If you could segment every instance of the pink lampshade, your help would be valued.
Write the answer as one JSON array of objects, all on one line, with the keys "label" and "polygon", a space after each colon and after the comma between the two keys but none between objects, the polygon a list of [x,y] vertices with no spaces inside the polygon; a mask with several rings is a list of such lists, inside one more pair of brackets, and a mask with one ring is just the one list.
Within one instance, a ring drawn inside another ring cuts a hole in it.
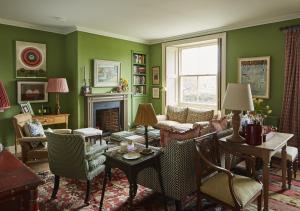
[{"label": "pink lampshade", "polygon": [[9,99],[7,95],[6,91],[2,82],[1,80],[0,83],[0,110],[4,110],[5,109],[10,108],[10,104]]},{"label": "pink lampshade", "polygon": [[49,78],[48,81],[47,92],[60,93],[65,93],[69,92],[69,90],[66,79],[64,78]]}]

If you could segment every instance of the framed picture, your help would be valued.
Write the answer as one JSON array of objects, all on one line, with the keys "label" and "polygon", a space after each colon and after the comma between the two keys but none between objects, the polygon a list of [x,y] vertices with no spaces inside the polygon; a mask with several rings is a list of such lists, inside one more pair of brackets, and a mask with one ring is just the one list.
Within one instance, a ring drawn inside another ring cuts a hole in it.
[{"label": "framed picture", "polygon": [[265,57],[241,58],[238,60],[239,66],[239,82],[244,84],[248,83],[250,84],[253,97],[264,98],[268,99],[271,96],[269,95],[270,89],[270,56]]},{"label": "framed picture", "polygon": [[98,60],[94,60],[94,87],[115,87],[119,86],[120,76],[121,72],[120,74],[121,63],[117,61]]},{"label": "framed picture", "polygon": [[160,67],[158,66],[154,67],[152,67],[152,84],[155,85],[159,85],[160,83]]},{"label": "framed picture", "polygon": [[30,102],[33,103],[48,102],[48,93],[46,92],[47,86],[47,82],[43,82],[27,81],[18,81],[17,83],[17,87],[18,103]]},{"label": "framed picture", "polygon": [[160,97],[160,88],[156,87],[153,87],[152,90],[152,98],[155,99],[159,99]]},{"label": "framed picture", "polygon": [[46,44],[28,42],[16,41],[16,78],[46,78]]},{"label": "framed picture", "polygon": [[20,103],[20,105],[22,113],[29,113],[33,115],[34,115],[34,113],[30,104],[30,102],[26,102],[24,103]]}]

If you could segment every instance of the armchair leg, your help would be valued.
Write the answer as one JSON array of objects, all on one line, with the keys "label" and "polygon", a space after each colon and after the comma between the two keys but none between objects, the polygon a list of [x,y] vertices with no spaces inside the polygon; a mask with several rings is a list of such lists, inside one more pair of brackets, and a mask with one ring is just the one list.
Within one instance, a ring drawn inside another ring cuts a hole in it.
[{"label": "armchair leg", "polygon": [[287,171],[288,183],[288,187],[290,190],[291,186],[292,174],[293,163],[291,161],[287,161],[287,168],[288,166]]},{"label": "armchair leg", "polygon": [[87,180],[87,183],[86,194],[84,203],[87,204],[89,204],[90,194],[91,185],[91,181],[89,180]]},{"label": "armchair leg", "polygon": [[181,200],[177,200],[176,198],[175,203],[176,211],[182,211],[182,207]]},{"label": "armchair leg", "polygon": [[56,175],[55,174],[54,182],[54,186],[53,191],[51,197],[51,199],[56,199],[56,195],[58,191],[59,187],[60,180],[60,176]]},{"label": "armchair leg", "polygon": [[260,211],[261,211],[262,205],[262,201],[263,193],[261,190],[261,194],[258,196],[257,201],[257,210]]}]

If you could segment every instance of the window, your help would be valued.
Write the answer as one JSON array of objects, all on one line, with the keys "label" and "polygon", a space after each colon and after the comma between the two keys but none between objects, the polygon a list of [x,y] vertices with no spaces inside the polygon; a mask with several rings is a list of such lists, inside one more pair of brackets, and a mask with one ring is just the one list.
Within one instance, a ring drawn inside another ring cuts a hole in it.
[{"label": "window", "polygon": [[165,69],[166,73],[165,78],[163,81],[166,92],[165,102],[163,100],[163,106],[170,105],[190,106],[202,109],[210,109],[219,110],[221,100],[225,92],[226,73],[225,69],[226,47],[226,33],[221,33],[223,34],[209,35],[204,37],[194,38],[166,43],[162,46],[165,50],[163,53],[163,58],[165,58]]},{"label": "window", "polygon": [[206,108],[210,108],[217,109],[218,103],[218,44],[216,39],[212,43],[189,47],[179,48],[179,94],[180,92],[179,100],[179,104],[193,104],[199,107]]}]

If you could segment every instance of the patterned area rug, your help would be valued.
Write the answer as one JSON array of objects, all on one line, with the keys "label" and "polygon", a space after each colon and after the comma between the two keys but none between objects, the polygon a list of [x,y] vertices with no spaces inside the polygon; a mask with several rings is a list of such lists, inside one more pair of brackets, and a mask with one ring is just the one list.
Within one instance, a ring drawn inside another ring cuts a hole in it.
[{"label": "patterned area rug", "polygon": [[[59,190],[57,194],[57,199],[51,201],[49,200],[52,192],[54,176],[48,171],[39,174],[45,183],[39,187],[39,196],[38,200],[40,211],[46,211],[77,210],[90,211],[99,210],[99,203],[101,194],[103,175],[100,175],[94,179],[92,185],[90,205],[85,207],[84,202],[86,183],[83,181],[61,178]],[[270,177],[270,196],[269,204],[270,210],[279,211],[293,211],[300,210],[300,181],[293,181],[291,190],[281,191],[281,177],[273,174]],[[117,169],[113,169],[112,175],[113,175],[112,181],[107,183],[104,201],[103,211],[129,210],[127,200],[129,191],[129,187],[127,179],[123,172]],[[149,189],[139,186],[138,191],[133,203],[134,207],[132,210],[158,211],[163,210],[163,204],[162,195],[154,193]],[[186,197],[183,203],[184,209],[186,211],[192,211],[196,210],[196,198],[194,194]],[[223,210],[219,207],[216,207],[212,204],[207,202],[205,211],[218,211]],[[168,200],[167,202],[168,210],[171,211],[175,210],[174,200]],[[256,210],[256,204],[252,204],[245,210],[252,211]]]}]

